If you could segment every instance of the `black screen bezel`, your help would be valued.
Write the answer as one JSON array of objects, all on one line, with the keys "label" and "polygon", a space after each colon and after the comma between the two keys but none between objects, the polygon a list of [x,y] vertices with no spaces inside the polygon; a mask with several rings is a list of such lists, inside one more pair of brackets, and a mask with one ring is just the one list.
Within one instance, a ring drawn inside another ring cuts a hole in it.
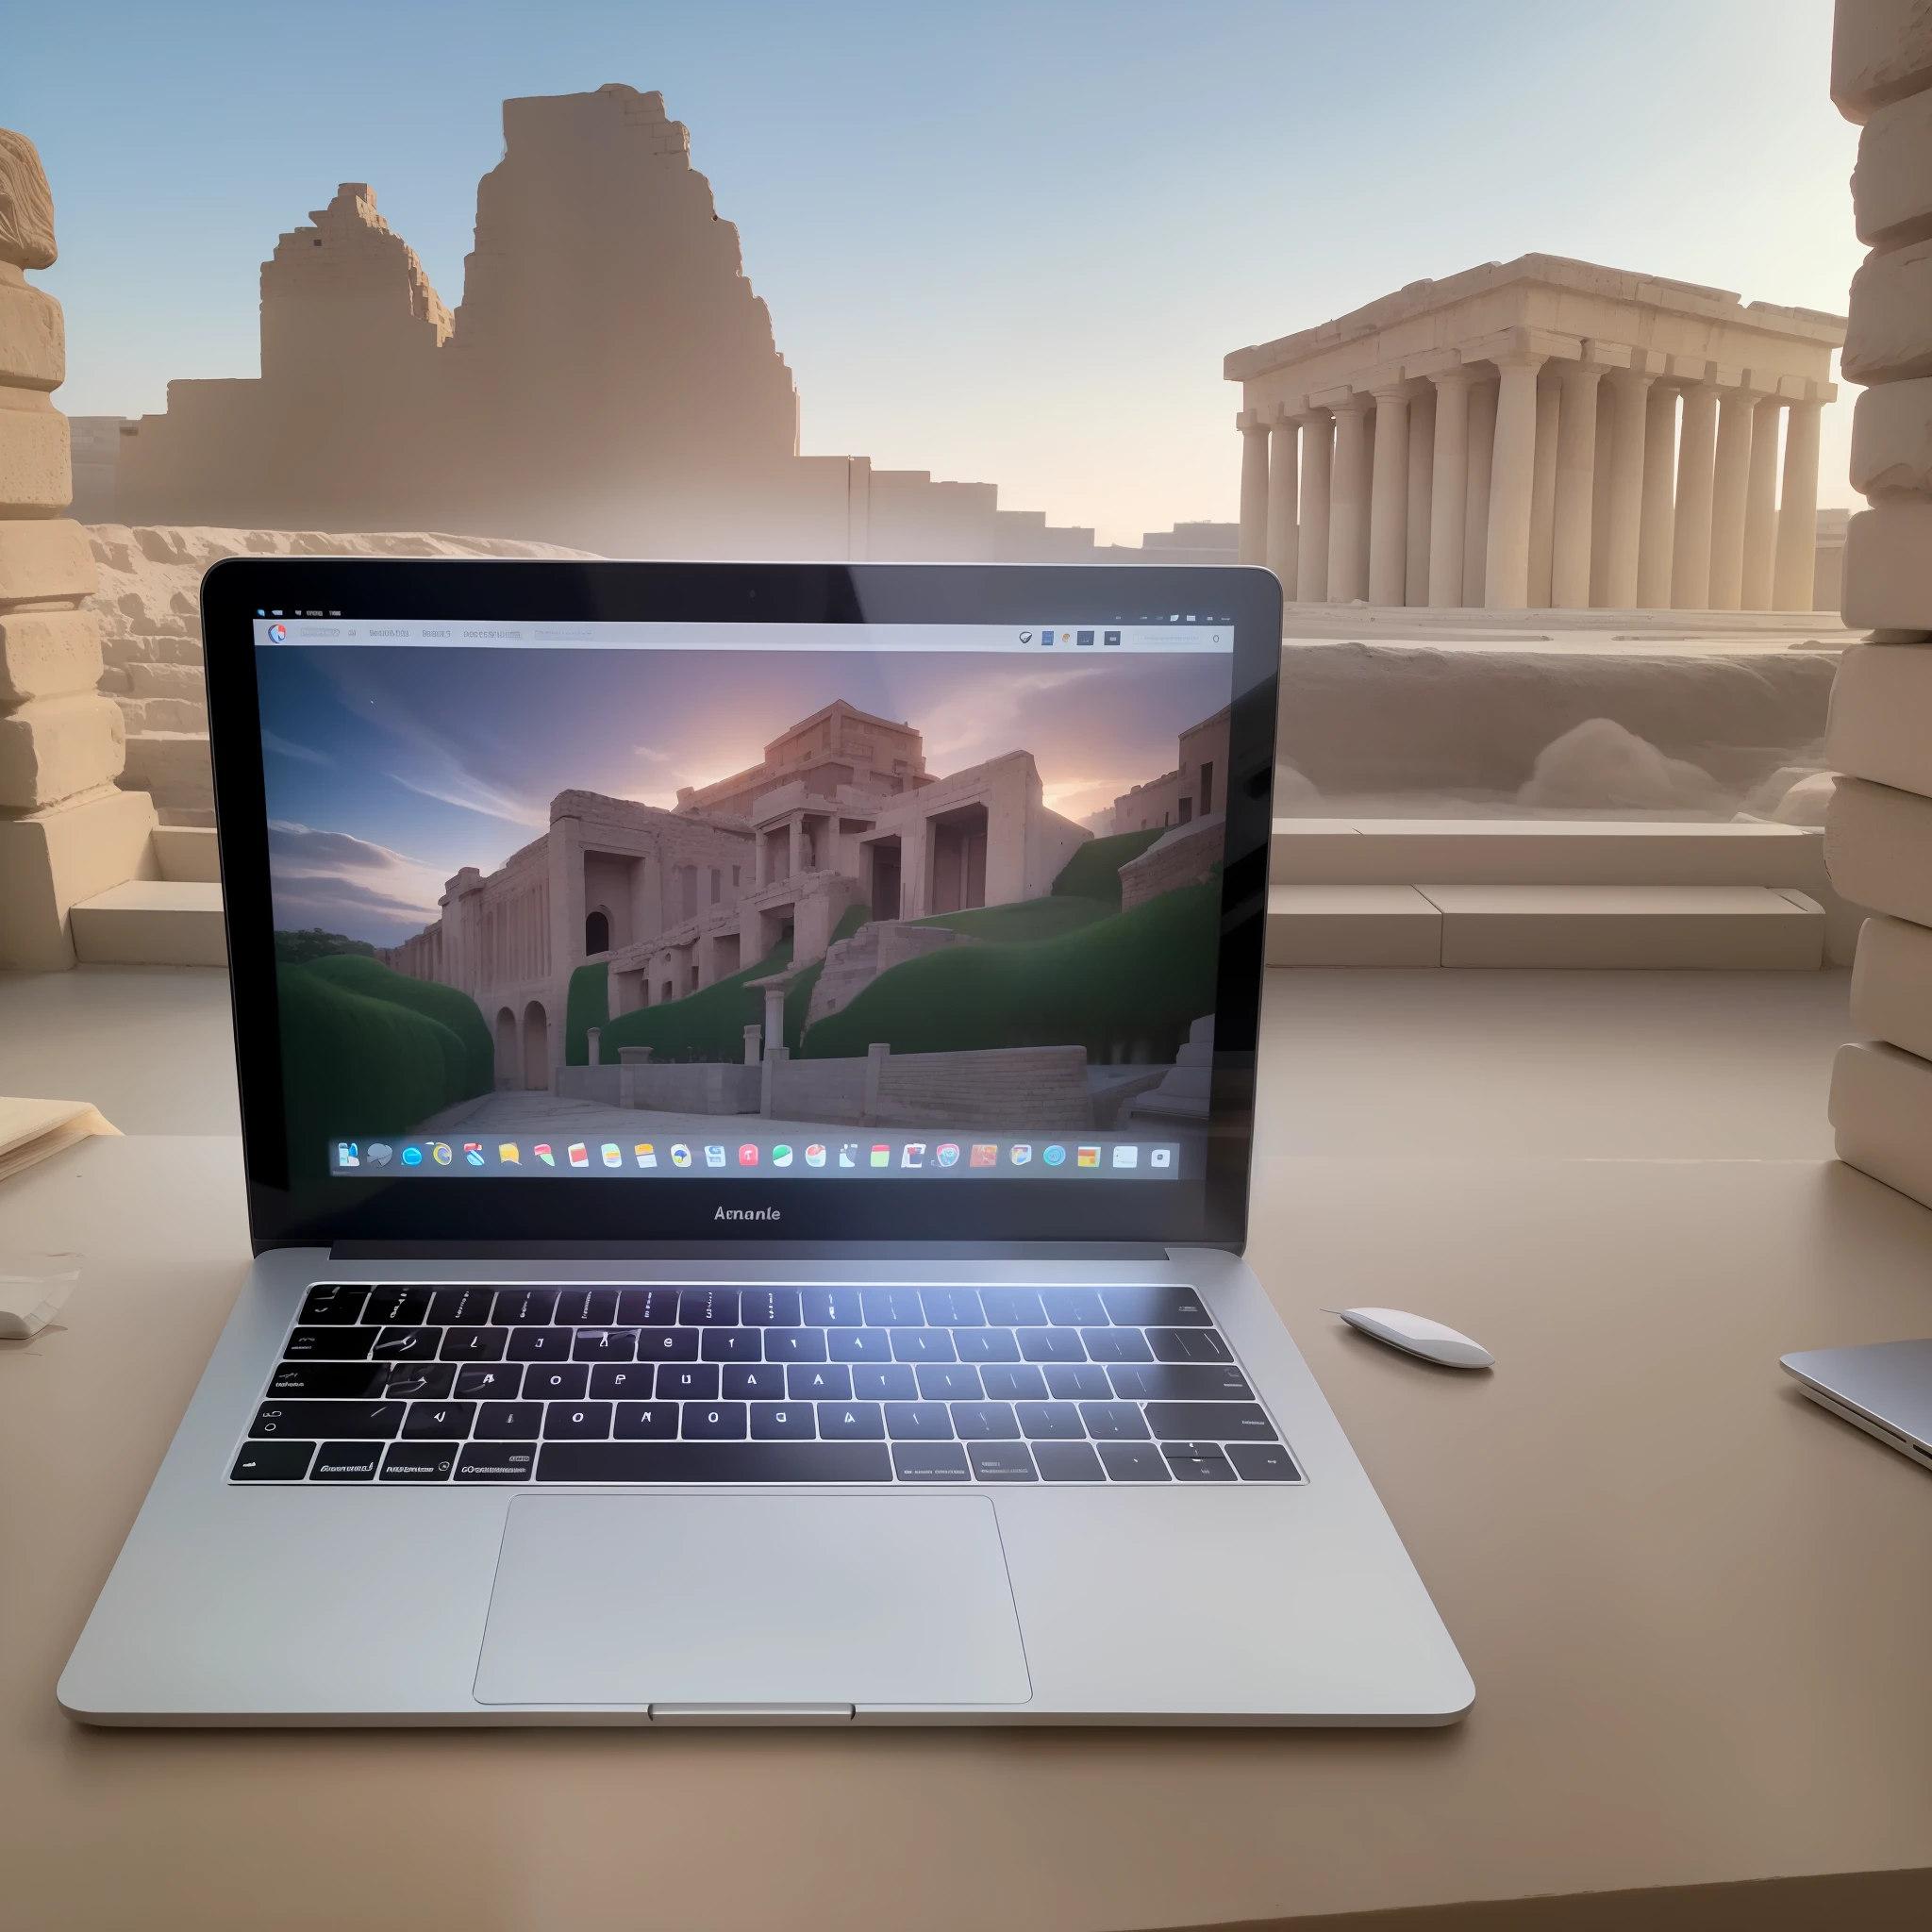
[{"label": "black screen bezel", "polygon": [[[1246,1230],[1257,1038],[1263,959],[1281,623],[1280,585],[1265,569],[1002,565],[747,564],[485,559],[236,558],[216,563],[201,583],[210,727],[251,1228],[255,1247],[422,1243],[690,1246],[698,1251],[750,1242],[986,1246],[1131,1243],[1241,1247]],[[464,621],[1030,624],[1045,611],[1067,623],[1129,623],[1180,611],[1232,617],[1234,632],[1224,883],[1207,1174],[1202,1180],[841,1180],[828,1175],[708,1185],[698,1178],[464,1180],[453,1200],[449,1184],[336,1177],[291,1186],[283,1113],[265,795],[253,626],[258,610]],[[771,1223],[715,1220],[718,1207],[779,1208]]]}]

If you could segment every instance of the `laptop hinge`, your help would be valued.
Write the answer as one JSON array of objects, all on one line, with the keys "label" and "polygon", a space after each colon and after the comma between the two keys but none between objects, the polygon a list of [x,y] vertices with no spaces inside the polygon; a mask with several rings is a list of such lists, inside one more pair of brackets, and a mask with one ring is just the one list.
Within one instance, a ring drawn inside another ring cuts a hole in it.
[{"label": "laptop hinge", "polygon": [[1162,1261],[1174,1244],[1158,1242],[1059,1243],[687,1241],[683,1242],[342,1241],[330,1246],[330,1258],[344,1261],[697,1261],[701,1260],[840,1261]]}]

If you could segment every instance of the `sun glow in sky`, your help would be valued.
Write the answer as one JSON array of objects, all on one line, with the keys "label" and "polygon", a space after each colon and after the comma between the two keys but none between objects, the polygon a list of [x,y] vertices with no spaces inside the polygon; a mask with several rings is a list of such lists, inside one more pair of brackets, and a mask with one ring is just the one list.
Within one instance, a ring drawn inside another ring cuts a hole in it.
[{"label": "sun glow in sky", "polygon": [[[258,269],[277,240],[347,180],[367,180],[447,302],[459,300],[478,178],[501,154],[500,101],[620,81],[664,93],[742,247],[801,392],[804,449],[1001,486],[1001,502],[1126,541],[1182,519],[1233,518],[1238,491],[1237,391],[1220,375],[1225,352],[1322,322],[1414,280],[1540,250],[1841,313],[1857,249],[1846,185],[1857,140],[1827,99],[1831,0],[1623,0],[1611,14],[1528,0],[1204,0],[1187,7],[1122,0],[942,7],[763,0],[584,0],[566,8],[508,0],[156,6],[110,1],[15,9],[0,68],[0,121],[39,143],[55,190],[62,258],[42,280],[67,307],[71,413],[135,414],[161,408],[167,380],[258,373]],[[1849,408],[1826,410],[1820,502],[1844,505]]]}]

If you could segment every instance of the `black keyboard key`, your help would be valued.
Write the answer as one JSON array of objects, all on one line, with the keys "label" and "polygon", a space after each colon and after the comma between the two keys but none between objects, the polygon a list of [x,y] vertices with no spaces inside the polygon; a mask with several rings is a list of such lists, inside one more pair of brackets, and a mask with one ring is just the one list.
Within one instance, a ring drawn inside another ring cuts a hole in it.
[{"label": "black keyboard key", "polygon": [[817,1327],[788,1327],[766,1331],[764,1338],[765,1357],[768,1361],[791,1363],[821,1362],[826,1359],[825,1333]]},{"label": "black keyboard key", "polygon": [[372,1348],[371,1359],[397,1361],[435,1360],[441,1329],[424,1327],[388,1327],[381,1331]]},{"label": "black keyboard key", "polygon": [[1138,1405],[1119,1402],[1089,1402],[1080,1405],[1080,1411],[1089,1435],[1101,1441],[1143,1441],[1149,1439],[1150,1431]]},{"label": "black keyboard key", "polygon": [[419,1326],[426,1324],[433,1291],[425,1288],[378,1287],[371,1291],[363,1318],[365,1324],[391,1326]]},{"label": "black keyboard key", "polygon": [[272,1396],[357,1400],[379,1398],[385,1393],[391,1371],[387,1365],[354,1362],[283,1362],[275,1371],[268,1392]]},{"label": "black keyboard key", "polygon": [[318,1449],[310,1470],[310,1481],[371,1481],[375,1479],[385,1444],[378,1441],[324,1441]]},{"label": "black keyboard key", "polygon": [[547,1325],[553,1322],[558,1291],[548,1289],[502,1289],[497,1291],[491,1319],[496,1324],[515,1326]]},{"label": "black keyboard key", "polygon": [[615,1405],[612,1433],[616,1438],[635,1440],[674,1438],[677,1434],[678,1406],[675,1402],[626,1401]]},{"label": "black keyboard key", "polygon": [[390,1446],[385,1454],[380,1470],[380,1480],[431,1482],[448,1480],[452,1475],[461,1445],[458,1441],[400,1441]]},{"label": "black keyboard key", "polygon": [[851,1367],[852,1393],[855,1398],[872,1401],[909,1401],[918,1399],[916,1371],[909,1365],[893,1363],[890,1364],[860,1364]]},{"label": "black keyboard key", "polygon": [[451,1397],[458,1374],[471,1372],[460,1370],[454,1363],[399,1363],[389,1368],[386,1387],[381,1392],[392,1399],[416,1399],[439,1401]]},{"label": "black keyboard key", "polygon": [[1054,1400],[1106,1401],[1111,1399],[1113,1392],[1106,1369],[1094,1364],[1048,1364],[1043,1371],[1048,1391]]},{"label": "black keyboard key", "polygon": [[426,1321],[429,1324],[440,1326],[487,1324],[491,1318],[496,1291],[486,1288],[462,1288],[453,1287],[434,1291]]},{"label": "black keyboard key", "polygon": [[511,1328],[504,1352],[504,1358],[512,1361],[568,1361],[571,1357],[575,1331],[571,1328],[553,1325]]},{"label": "black keyboard key", "polygon": [[982,1386],[979,1370],[971,1365],[940,1363],[918,1368],[916,1372],[920,1399],[926,1402],[982,1399],[988,1391]]},{"label": "black keyboard key", "polygon": [[1086,1360],[1086,1353],[1077,1328],[1021,1328],[1015,1332],[1024,1360],[1035,1362],[1078,1363]]},{"label": "black keyboard key", "polygon": [[805,1364],[787,1369],[787,1397],[791,1400],[849,1400],[854,1394],[851,1370],[842,1364]]},{"label": "black keyboard key", "polygon": [[635,1357],[635,1332],[624,1329],[589,1328],[577,1330],[572,1354],[576,1361],[594,1363],[628,1361]]},{"label": "black keyboard key", "polygon": [[230,1480],[238,1482],[300,1482],[306,1475],[317,1445],[309,1441],[265,1441],[249,1442],[241,1450],[231,1470]]},{"label": "black keyboard key", "polygon": [[442,1359],[460,1361],[500,1360],[504,1358],[506,1346],[510,1331],[500,1327],[456,1326],[445,1329],[440,1353]]},{"label": "black keyboard key", "polygon": [[284,1346],[283,1357],[292,1359],[334,1360],[359,1360],[367,1358],[380,1329],[369,1326],[323,1326],[310,1328],[296,1327]]},{"label": "black keyboard key", "polygon": [[914,1327],[891,1329],[893,1357],[896,1360],[908,1363],[949,1362],[957,1359],[951,1332],[943,1328]]},{"label": "black keyboard key", "polygon": [[659,1365],[656,1392],[659,1399],[715,1401],[720,1395],[720,1372],[718,1366],[677,1363]]},{"label": "black keyboard key", "polygon": [[1032,1443],[1032,1452],[1041,1479],[1048,1482],[1070,1482],[1097,1483],[1106,1480],[1105,1473],[1092,1445],[1084,1441],[1078,1442],[1050,1441]]},{"label": "black keyboard key", "polygon": [[307,1325],[352,1325],[359,1323],[367,1291],[359,1286],[322,1285],[311,1288],[307,1294],[298,1320]]},{"label": "black keyboard key", "polygon": [[894,1327],[923,1324],[924,1317],[920,1296],[917,1291],[907,1289],[861,1290],[860,1298],[863,1323],[869,1326]]},{"label": "black keyboard key", "polygon": [[729,1400],[781,1400],[785,1394],[785,1369],[775,1364],[735,1364],[724,1366],[721,1371],[721,1395]]},{"label": "black keyboard key", "polygon": [[606,1400],[647,1398],[653,1391],[656,1370],[651,1363],[594,1365],[590,1368],[589,1394],[592,1399]]},{"label": "black keyboard key", "polygon": [[701,1290],[686,1289],[679,1293],[678,1324],[685,1326],[735,1326],[739,1324],[739,1295],[736,1291],[705,1289]]},{"label": "black keyboard key", "polygon": [[955,1348],[959,1359],[978,1363],[1017,1363],[1022,1359],[1013,1331],[1005,1327],[954,1330]]},{"label": "black keyboard key", "polygon": [[1229,1443],[1224,1451],[1242,1481],[1300,1483],[1304,1479],[1292,1457],[1283,1445],[1276,1443]]},{"label": "black keyboard key", "polygon": [[1259,1405],[1207,1402],[1151,1402],[1146,1405],[1146,1419],[1157,1436],[1165,1439],[1266,1441],[1275,1440],[1275,1429]]},{"label": "black keyboard key", "polygon": [[531,1363],[525,1368],[521,1395],[526,1401],[579,1400],[587,1394],[589,1369],[585,1364],[563,1362],[559,1363]]},{"label": "black keyboard key", "polygon": [[1013,1407],[1009,1404],[995,1402],[953,1404],[951,1409],[956,1433],[965,1440],[1017,1440],[1021,1433]]},{"label": "black keyboard key", "polygon": [[781,1290],[752,1291],[741,1291],[741,1323],[745,1325],[766,1327],[797,1327],[801,1322],[801,1299],[798,1291]]},{"label": "black keyboard key", "polygon": [[1172,1472],[1158,1446],[1152,1443],[1120,1442],[1109,1441],[1100,1444],[1099,1454],[1108,1477],[1116,1483],[1168,1482],[1173,1479]]},{"label": "black keyboard key", "polygon": [[851,1403],[826,1403],[818,1405],[817,1417],[820,1439],[826,1441],[849,1441],[882,1439],[885,1433],[882,1409],[878,1404],[855,1401]]},{"label": "black keyboard key", "polygon": [[750,1436],[754,1440],[812,1440],[816,1434],[815,1407],[811,1403],[754,1402],[749,1407]]},{"label": "black keyboard key", "polygon": [[522,1438],[535,1438],[541,1430],[543,1405],[537,1402],[485,1402],[480,1407],[474,1431],[475,1437],[480,1441],[510,1441]]},{"label": "black keyboard key", "polygon": [[1082,1339],[1090,1359],[1098,1362],[1151,1362],[1154,1358],[1144,1334],[1137,1328],[1082,1328]]},{"label": "black keyboard key", "polygon": [[570,1440],[604,1440],[609,1436],[612,1408],[611,1404],[589,1402],[551,1402],[546,1404],[543,1435],[546,1439]]},{"label": "black keyboard key", "polygon": [[1160,1445],[1175,1480],[1202,1482],[1235,1482],[1236,1474],[1220,1445],[1212,1442],[1167,1441]]},{"label": "black keyboard key", "polygon": [[1085,1326],[1106,1324],[1109,1318],[1098,1291],[1091,1290],[1045,1290],[1041,1293],[1048,1323],[1056,1326]]},{"label": "black keyboard key", "polygon": [[956,1444],[894,1443],[892,1450],[892,1464],[899,1480],[903,1482],[964,1482],[970,1479],[970,1468],[963,1447]]},{"label": "black keyboard key", "polygon": [[667,1326],[676,1324],[678,1291],[671,1288],[625,1290],[619,1293],[616,1324],[626,1327]]},{"label": "black keyboard key", "polygon": [[887,1362],[892,1359],[890,1332],[882,1328],[839,1328],[826,1331],[827,1351],[830,1360],[845,1362]]},{"label": "black keyboard key", "polygon": [[1087,1435],[1078,1407],[1074,1403],[1017,1403],[1015,1412],[1024,1434],[1028,1439],[1048,1440],[1085,1440]]},{"label": "black keyboard key", "polygon": [[400,1402],[291,1401],[274,1400],[260,1403],[248,1434],[255,1439],[283,1437],[317,1440],[333,1435],[340,1438],[391,1439],[399,1433],[408,1407]]},{"label": "black keyboard key", "polygon": [[747,1407],[746,1404],[719,1401],[715,1403],[689,1402],[682,1406],[680,1435],[687,1441],[731,1441],[743,1439],[747,1434]]},{"label": "black keyboard key", "polygon": [[975,1479],[982,1482],[1031,1482],[1039,1479],[1031,1455],[1024,1443],[995,1443],[973,1441],[967,1444],[967,1453]]},{"label": "black keyboard key", "polygon": [[477,1364],[456,1367],[453,1394],[458,1398],[513,1400],[520,1394],[523,1373],[522,1366],[514,1364]]},{"label": "black keyboard key", "polygon": [[859,1291],[852,1289],[808,1289],[801,1291],[802,1321],[807,1324],[821,1327],[859,1325],[863,1319]]},{"label": "black keyboard key", "polygon": [[954,1433],[948,1408],[942,1402],[884,1404],[883,1413],[888,1433],[894,1440],[952,1440]]},{"label": "black keyboard key", "polygon": [[445,1403],[420,1401],[411,1404],[403,1425],[402,1436],[407,1440],[462,1439],[470,1433],[475,1416],[475,1405],[472,1403]]},{"label": "black keyboard key", "polygon": [[695,1329],[650,1328],[639,1330],[635,1355],[638,1360],[678,1361],[695,1361],[698,1357],[700,1338]]},{"label": "black keyboard key", "polygon": [[1162,1285],[1103,1290],[1099,1293],[1109,1319],[1114,1324],[1145,1327],[1155,1326],[1211,1325],[1211,1318],[1192,1288]]},{"label": "black keyboard key", "polygon": [[924,1322],[926,1325],[951,1327],[982,1325],[985,1320],[977,1292],[969,1289],[924,1290],[921,1294]]},{"label": "black keyboard key", "polygon": [[747,1441],[738,1442],[676,1441],[673,1442],[545,1443],[538,1467],[538,1481],[577,1484],[841,1483],[889,1483],[892,1466],[885,1442]]},{"label": "black keyboard key", "polygon": [[1044,1325],[1046,1319],[1043,1307],[1038,1292],[1028,1290],[999,1289],[983,1289],[978,1292],[988,1324],[1008,1328]]},{"label": "black keyboard key", "polygon": [[760,1329],[741,1326],[729,1328],[707,1328],[702,1335],[701,1359],[711,1362],[741,1362],[761,1360],[763,1352],[763,1334]]},{"label": "black keyboard key", "polygon": [[556,1325],[602,1327],[615,1324],[617,1318],[618,1293],[614,1289],[560,1290],[553,1321]]},{"label": "black keyboard key", "polygon": [[458,1455],[454,1479],[458,1482],[521,1482],[529,1480],[536,1461],[537,1442],[533,1441],[473,1441],[463,1444]]},{"label": "black keyboard key", "polygon": [[1002,1401],[1046,1400],[1049,1392],[1041,1368],[1031,1364],[990,1364],[979,1371],[986,1398]]},{"label": "black keyboard key", "polygon": [[1171,1364],[1127,1365],[1114,1366],[1109,1373],[1115,1393],[1123,1399],[1145,1401],[1254,1401],[1254,1392],[1241,1372],[1232,1365]]},{"label": "black keyboard key", "polygon": [[1156,1361],[1171,1363],[1225,1363],[1233,1359],[1231,1351],[1220,1335],[1211,1329],[1187,1328],[1149,1328],[1147,1338]]}]

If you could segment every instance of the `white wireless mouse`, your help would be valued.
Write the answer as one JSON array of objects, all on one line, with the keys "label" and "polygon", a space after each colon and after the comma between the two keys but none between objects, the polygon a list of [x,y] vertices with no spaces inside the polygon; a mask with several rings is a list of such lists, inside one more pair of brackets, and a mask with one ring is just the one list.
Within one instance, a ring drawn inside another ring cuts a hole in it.
[{"label": "white wireless mouse", "polygon": [[1468,1337],[1441,1324],[1401,1310],[1383,1307],[1357,1307],[1331,1311],[1357,1329],[1394,1348],[1444,1366],[1467,1369],[1488,1368],[1493,1364],[1493,1355]]}]

